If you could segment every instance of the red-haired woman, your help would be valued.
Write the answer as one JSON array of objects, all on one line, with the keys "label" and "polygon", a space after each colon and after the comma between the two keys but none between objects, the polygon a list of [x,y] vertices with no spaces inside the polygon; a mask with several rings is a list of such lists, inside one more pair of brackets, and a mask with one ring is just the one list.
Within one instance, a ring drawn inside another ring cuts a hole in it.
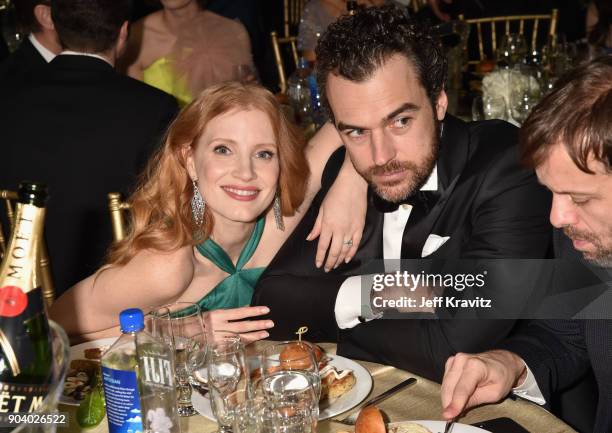
[{"label": "red-haired woman", "polygon": [[[256,281],[303,215],[319,188],[323,166],[341,140],[328,139],[336,130],[326,126],[305,150],[301,138],[284,116],[272,94],[259,86],[230,83],[209,88],[183,110],[171,126],[165,143],[151,161],[130,201],[132,205],[132,221],[130,235],[110,248],[107,264],[96,273],[75,285],[56,301],[51,310],[51,317],[61,324],[73,339],[90,340],[119,334],[117,320],[120,310],[131,307],[148,308],[177,301],[197,302],[203,310],[208,327],[239,332],[246,341],[265,338],[272,323],[266,320],[244,320],[267,313],[266,307],[248,307]],[[334,231],[330,252],[340,253],[337,263],[354,255],[361,236],[363,221],[351,222],[349,226]],[[350,206],[355,197],[365,197],[365,182],[347,165],[345,172],[352,179],[334,201],[341,207]],[[342,243],[346,232],[354,244],[350,249]],[[321,241],[330,242],[327,234]]]}]

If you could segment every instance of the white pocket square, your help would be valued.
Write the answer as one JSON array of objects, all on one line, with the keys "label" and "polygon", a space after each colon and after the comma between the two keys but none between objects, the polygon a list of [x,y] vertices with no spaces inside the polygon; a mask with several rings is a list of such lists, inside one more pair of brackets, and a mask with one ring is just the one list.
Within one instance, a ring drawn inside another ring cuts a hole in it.
[{"label": "white pocket square", "polygon": [[445,243],[450,239],[450,236],[439,236],[434,234],[430,234],[425,243],[423,247],[421,257],[426,257],[432,254],[436,251]]}]

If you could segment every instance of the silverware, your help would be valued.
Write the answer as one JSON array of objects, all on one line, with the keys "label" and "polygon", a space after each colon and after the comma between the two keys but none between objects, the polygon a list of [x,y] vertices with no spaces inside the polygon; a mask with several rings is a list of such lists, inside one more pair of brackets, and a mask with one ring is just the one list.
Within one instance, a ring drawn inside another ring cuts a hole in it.
[{"label": "silverware", "polygon": [[361,407],[359,411],[355,412],[348,416],[343,419],[334,419],[333,421],[341,423],[347,425],[354,426],[358,416],[361,411],[364,407],[375,405],[401,390],[406,387],[416,383],[416,378],[410,378],[406,380],[391,388],[374,398],[368,401]]},{"label": "silverware", "polygon": [[446,421],[445,430],[444,428],[444,433],[450,433],[456,421],[457,417],[451,419]]}]

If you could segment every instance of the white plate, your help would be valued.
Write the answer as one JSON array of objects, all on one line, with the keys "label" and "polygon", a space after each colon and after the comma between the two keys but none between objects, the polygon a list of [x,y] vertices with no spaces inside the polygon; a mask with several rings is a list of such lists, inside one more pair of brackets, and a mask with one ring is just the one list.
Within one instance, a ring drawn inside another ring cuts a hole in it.
[{"label": "white plate", "polygon": [[[410,422],[421,425],[429,429],[433,433],[443,433],[446,423],[442,421],[415,420]],[[452,428],[451,433],[490,433],[492,432],[483,429],[468,425],[457,423],[455,423]],[[390,423],[388,427],[397,427],[408,422],[398,422],[396,423]]]},{"label": "white plate", "polygon": [[[84,352],[87,349],[107,346],[109,347],[116,341],[116,337],[107,338],[86,342],[70,347],[70,361],[77,359],[85,359]],[[72,398],[64,395],[60,396],[60,403],[68,405],[78,406],[81,401]]]},{"label": "white plate", "polygon": [[[347,393],[331,403],[322,403],[320,407],[319,420],[323,420],[328,419],[347,411],[353,408],[363,401],[370,393],[372,386],[372,379],[369,372],[359,364],[352,360],[336,355],[327,355],[331,360],[329,363],[340,370],[348,369],[352,370],[356,380],[354,387]],[[200,414],[209,419],[215,420],[208,397],[204,397],[199,393],[195,391],[192,394],[192,403],[194,407]]]}]

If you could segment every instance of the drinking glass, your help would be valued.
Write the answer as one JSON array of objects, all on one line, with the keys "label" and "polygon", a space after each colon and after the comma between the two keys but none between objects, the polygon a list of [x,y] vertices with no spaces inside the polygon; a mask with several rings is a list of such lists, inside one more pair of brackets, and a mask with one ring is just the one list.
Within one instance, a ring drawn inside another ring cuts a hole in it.
[{"label": "drinking glass", "polygon": [[312,407],[302,401],[291,398],[291,394],[286,394],[282,397],[268,403],[272,414],[269,418],[272,420],[275,433],[316,433],[317,415],[312,411]]},{"label": "drinking glass", "polygon": [[178,302],[154,308],[151,312],[153,319],[153,335],[161,338],[173,347],[175,358],[174,362],[177,387],[177,411],[180,416],[191,416],[197,413],[191,403],[191,384],[194,380],[192,376],[197,371],[204,367],[206,358],[207,344],[200,308],[197,304],[185,302]]},{"label": "drinking glass", "polygon": [[507,110],[504,98],[502,97],[481,96],[479,95],[474,98],[472,105],[472,120],[477,121],[481,120],[498,119],[507,120]]},{"label": "drinking glass", "polygon": [[497,60],[500,65],[512,68],[513,67],[524,60],[528,53],[527,45],[524,37],[522,34],[510,33],[504,36],[497,51]]},{"label": "drinking glass", "polygon": [[[318,416],[318,405],[321,393],[321,381],[313,347],[308,343],[300,341],[287,341],[270,345],[263,350],[262,357],[262,380],[261,385],[264,395],[268,398],[278,398],[291,392],[295,398],[303,400],[310,400],[312,412]],[[284,354],[286,350],[295,348],[296,345],[304,350],[296,355],[294,350],[292,356],[288,359]]]},{"label": "drinking glass", "polygon": [[212,409],[217,421],[220,433],[231,432],[233,420],[233,410],[234,402],[239,403],[249,399],[251,395],[251,390],[249,372],[246,365],[246,360],[244,347],[238,335],[230,332],[222,331],[214,331],[209,338],[207,356],[207,379],[210,392]]},{"label": "drinking glass", "polygon": [[240,64],[238,65],[234,65],[233,70],[234,76],[234,80],[244,84],[247,83],[258,83],[257,73],[251,65],[245,64]]}]

